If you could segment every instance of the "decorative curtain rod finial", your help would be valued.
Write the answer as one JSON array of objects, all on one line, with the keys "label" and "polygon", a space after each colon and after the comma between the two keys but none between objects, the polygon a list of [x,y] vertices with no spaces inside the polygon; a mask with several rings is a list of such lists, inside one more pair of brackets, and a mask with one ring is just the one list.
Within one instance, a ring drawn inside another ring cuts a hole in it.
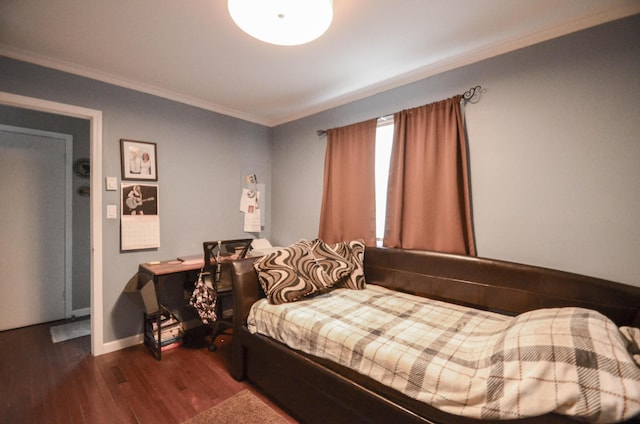
[{"label": "decorative curtain rod finial", "polygon": [[463,100],[468,101],[472,103],[476,103],[479,99],[482,88],[480,85],[473,87],[466,91],[462,96]]}]

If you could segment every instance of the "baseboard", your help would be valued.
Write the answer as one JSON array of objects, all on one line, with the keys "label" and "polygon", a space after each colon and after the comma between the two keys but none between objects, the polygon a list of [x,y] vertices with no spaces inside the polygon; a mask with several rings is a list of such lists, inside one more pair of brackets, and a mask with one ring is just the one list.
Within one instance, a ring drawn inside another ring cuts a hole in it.
[{"label": "baseboard", "polygon": [[143,343],[143,334],[141,333],[136,335],[103,344],[103,348],[101,354],[104,354],[120,350]]},{"label": "baseboard", "polygon": [[72,316],[77,318],[78,317],[82,317],[87,316],[91,314],[91,309],[89,306],[88,308],[78,309],[72,311]]}]

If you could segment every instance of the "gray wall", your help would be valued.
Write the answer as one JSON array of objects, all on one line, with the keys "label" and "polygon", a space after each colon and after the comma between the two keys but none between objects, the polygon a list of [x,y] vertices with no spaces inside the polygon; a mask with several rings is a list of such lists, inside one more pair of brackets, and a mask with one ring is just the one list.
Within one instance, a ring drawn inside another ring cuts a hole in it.
[{"label": "gray wall", "polygon": [[591,275],[640,286],[640,226],[637,219],[640,208],[640,95],[640,16],[635,16],[473,64],[275,128],[273,132],[272,162],[273,198],[272,206],[274,243],[286,245],[302,237],[317,237],[326,139],[316,135],[315,130],[341,126],[446,98],[479,84],[485,89],[479,103],[466,105],[466,113],[470,150],[473,206],[478,255]]},{"label": "gray wall", "polygon": [[[161,248],[155,250],[120,252],[120,220],[106,220],[104,209],[107,204],[119,204],[119,192],[103,191],[103,285],[104,341],[109,343],[141,332],[140,312],[122,293],[123,287],[142,262],[175,258],[180,255],[199,253],[204,240],[245,237],[242,215],[238,210],[244,175],[254,173],[270,188],[270,167],[269,128],[152,96],[6,58],[0,58],[0,91],[4,91],[103,111],[103,175],[120,177],[120,138],[157,142]],[[267,214],[266,231],[261,235],[269,237],[269,214]]]},{"label": "gray wall", "polygon": [[[594,275],[640,286],[640,227],[635,219],[640,208],[640,148],[638,119],[640,83],[640,18],[636,16],[474,64],[272,129],[126,89],[0,57],[0,90],[103,111],[103,175],[120,177],[119,139],[124,138],[158,143],[160,201],[161,248],[149,251],[119,252],[119,220],[103,220],[103,276],[104,340],[108,343],[140,332],[139,312],[120,292],[140,263],[200,252],[202,240],[242,237],[242,215],[237,211],[244,174],[255,173],[267,186],[267,227],[263,235],[280,245],[317,236],[321,198],[325,143],[314,131],[356,122],[446,98],[480,83],[486,89],[479,103],[467,106],[475,228],[479,255]],[[119,192],[103,192],[103,204],[118,203]]]},{"label": "gray wall", "polygon": [[[77,189],[83,185],[89,185],[89,180],[78,177],[74,173],[73,177],[72,224],[72,244],[72,308],[74,312],[84,314],[90,309],[90,235],[90,198],[77,195]],[[73,159],[84,158],[89,158],[90,144],[90,130],[88,121],[80,119],[0,105],[0,124],[15,126],[67,134],[73,136]]]}]

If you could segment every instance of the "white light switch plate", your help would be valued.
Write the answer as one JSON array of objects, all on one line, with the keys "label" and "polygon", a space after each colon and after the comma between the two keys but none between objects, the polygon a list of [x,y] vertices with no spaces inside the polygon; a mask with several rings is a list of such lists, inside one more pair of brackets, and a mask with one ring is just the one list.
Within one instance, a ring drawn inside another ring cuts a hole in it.
[{"label": "white light switch plate", "polygon": [[117,177],[106,177],[106,190],[109,191],[116,191],[117,189]]},{"label": "white light switch plate", "polygon": [[107,205],[107,210],[106,214],[107,219],[116,219],[117,217],[117,206],[112,204],[108,204],[110,205]]}]

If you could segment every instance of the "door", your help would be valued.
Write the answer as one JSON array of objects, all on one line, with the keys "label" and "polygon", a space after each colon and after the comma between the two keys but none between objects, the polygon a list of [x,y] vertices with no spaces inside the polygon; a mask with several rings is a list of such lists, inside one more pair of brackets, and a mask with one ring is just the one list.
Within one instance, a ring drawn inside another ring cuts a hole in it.
[{"label": "door", "polygon": [[0,125],[0,195],[3,200],[0,204],[0,323],[0,330],[11,329],[65,318],[66,302],[65,292],[70,296],[71,278],[71,172],[72,143],[71,136],[67,135]]}]

